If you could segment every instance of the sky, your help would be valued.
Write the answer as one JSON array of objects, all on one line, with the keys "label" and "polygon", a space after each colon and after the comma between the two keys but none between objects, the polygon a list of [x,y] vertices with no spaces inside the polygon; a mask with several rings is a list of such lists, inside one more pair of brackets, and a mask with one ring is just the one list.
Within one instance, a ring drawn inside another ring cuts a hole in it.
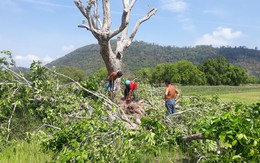
[{"label": "sky", "polygon": [[[258,17],[260,14],[260,0],[137,0],[131,14],[129,29],[130,33],[137,21],[145,16],[147,12],[154,8],[158,9],[157,13],[148,20],[141,24],[134,39],[138,41],[144,41],[148,43],[153,43],[164,46],[191,47],[198,45],[211,45],[215,47],[224,46],[244,46],[248,48],[256,48],[260,49],[260,20]],[[98,42],[91,33],[85,29],[76,27],[85,19],[72,0],[0,0],[0,50],[10,50],[17,66],[30,67],[31,62],[40,60],[44,64],[48,63],[65,55],[83,46]],[[112,29],[118,28],[120,24],[122,11],[122,0],[111,0],[111,9]],[[81,0],[84,4],[87,0]]]}]

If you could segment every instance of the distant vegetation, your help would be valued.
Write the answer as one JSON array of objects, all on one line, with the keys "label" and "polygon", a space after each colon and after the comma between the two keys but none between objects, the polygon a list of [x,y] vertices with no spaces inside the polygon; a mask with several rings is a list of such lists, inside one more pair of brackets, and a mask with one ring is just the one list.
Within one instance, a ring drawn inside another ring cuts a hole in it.
[{"label": "distant vegetation", "polygon": [[145,80],[152,84],[158,84],[163,83],[165,79],[170,79],[172,82],[177,83],[184,85],[236,85],[245,84],[250,82],[253,83],[257,83],[257,80],[253,81],[246,73],[245,69],[228,63],[224,57],[220,57],[215,59],[208,59],[203,63],[197,66],[193,65],[191,62],[184,60],[179,61],[175,63],[164,63],[160,64],[153,68],[144,68],[138,71],[138,75],[137,75],[140,80]]},{"label": "distant vegetation", "polygon": [[[238,66],[243,67],[250,76],[260,77],[260,51],[257,49],[249,49],[243,46],[237,47],[221,47],[217,48],[210,46],[205,45],[201,46],[189,47],[162,46],[156,44],[152,44],[146,43],[142,41],[134,41],[131,45],[126,51],[126,55],[124,55],[123,62],[123,70],[125,74],[131,74],[135,73],[142,68],[149,68],[154,67],[161,63],[171,63],[176,62],[182,60],[186,60],[191,62],[197,66],[200,64],[204,63],[205,60],[212,58],[217,58],[221,56],[225,57],[228,63]],[[65,65],[75,67],[84,71],[87,75],[91,75],[92,73],[96,71],[100,68],[105,66],[100,54],[99,53],[99,46],[96,44],[92,44],[80,48],[46,65],[49,67],[55,66],[58,67]]]}]

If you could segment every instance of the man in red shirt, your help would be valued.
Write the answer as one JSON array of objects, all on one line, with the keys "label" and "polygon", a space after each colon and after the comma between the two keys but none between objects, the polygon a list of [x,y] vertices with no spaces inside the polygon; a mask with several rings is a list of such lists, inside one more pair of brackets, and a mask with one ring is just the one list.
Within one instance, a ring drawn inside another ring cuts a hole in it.
[{"label": "man in red shirt", "polygon": [[130,101],[131,99],[131,95],[135,96],[134,97],[134,101],[137,101],[137,94],[136,92],[138,87],[136,83],[133,81],[127,80],[125,81],[125,85],[124,96],[125,100]]}]

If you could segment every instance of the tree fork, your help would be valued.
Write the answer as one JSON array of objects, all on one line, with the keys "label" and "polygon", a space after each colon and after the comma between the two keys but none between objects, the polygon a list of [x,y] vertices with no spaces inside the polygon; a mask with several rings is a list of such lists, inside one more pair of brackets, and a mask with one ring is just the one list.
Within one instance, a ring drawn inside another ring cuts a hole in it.
[{"label": "tree fork", "polygon": [[[92,33],[95,38],[97,39],[100,46],[100,53],[105,63],[108,73],[115,71],[122,71],[122,59],[125,51],[131,44],[133,40],[140,25],[147,20],[157,12],[156,8],[151,9],[142,19],[138,20],[133,29],[129,37],[127,34],[130,18],[130,13],[136,1],[137,0],[122,0],[123,6],[123,12],[121,18],[121,23],[119,27],[113,30],[110,29],[112,21],[111,20],[110,4],[110,0],[102,0],[103,18],[103,23],[100,19],[98,12],[98,2],[100,1],[95,0],[87,1],[86,8],[80,0],[74,0],[75,5],[76,5],[86,19],[86,25],[84,21],[81,25],[78,25],[78,27],[85,28]],[[116,49],[114,53],[111,47],[110,41],[115,35],[119,35],[118,40],[117,38]],[[120,79],[115,82],[116,90],[120,90]],[[90,12],[93,11],[93,14]]]}]

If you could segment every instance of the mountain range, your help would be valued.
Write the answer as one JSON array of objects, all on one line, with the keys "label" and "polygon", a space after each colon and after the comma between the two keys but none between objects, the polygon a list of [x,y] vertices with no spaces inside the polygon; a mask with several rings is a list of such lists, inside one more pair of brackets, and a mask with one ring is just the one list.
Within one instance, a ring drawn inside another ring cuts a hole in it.
[{"label": "mountain range", "polygon": [[[148,43],[141,41],[134,41],[128,49],[126,49],[123,59],[123,72],[127,74],[128,73],[134,73],[142,68],[149,67],[153,67],[161,63],[172,62],[176,62],[180,60],[186,60],[191,61],[194,65],[198,65],[202,63],[206,60],[210,58],[216,58],[220,56],[224,56],[229,63],[245,68],[248,74],[252,76],[260,77],[260,50],[256,49],[250,49],[244,46],[234,47],[225,46],[221,47],[215,47],[208,45],[204,45],[192,47],[163,46],[152,43]],[[98,44],[90,44],[77,49],[62,57],[57,59],[46,65],[48,68],[53,66],[58,67],[64,66],[62,65],[75,67],[84,71],[89,75],[96,71],[100,68],[105,66],[101,56],[99,53],[99,49],[100,49]],[[115,49],[115,41],[112,41],[112,48]]]}]

